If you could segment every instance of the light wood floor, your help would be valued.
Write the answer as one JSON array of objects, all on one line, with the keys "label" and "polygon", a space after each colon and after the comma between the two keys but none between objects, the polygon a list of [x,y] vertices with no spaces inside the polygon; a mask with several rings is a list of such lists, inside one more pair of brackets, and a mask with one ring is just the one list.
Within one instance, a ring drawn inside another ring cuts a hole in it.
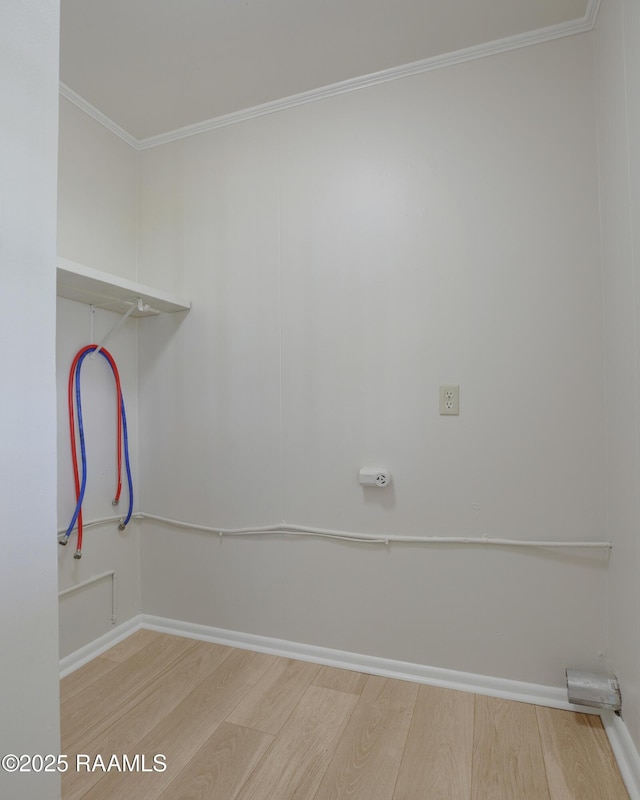
[{"label": "light wood floor", "polygon": [[[63,800],[108,798],[122,800],[447,800],[629,800],[599,718],[378,677],[142,630],[67,677],[61,683],[63,752],[68,753],[70,768],[63,776]],[[113,761],[109,771],[76,769],[76,753],[91,765],[100,754],[106,769],[114,753],[121,768],[124,752],[133,764],[135,754],[145,754],[145,770],[153,770],[153,756],[165,755],[167,770],[120,772]]]}]

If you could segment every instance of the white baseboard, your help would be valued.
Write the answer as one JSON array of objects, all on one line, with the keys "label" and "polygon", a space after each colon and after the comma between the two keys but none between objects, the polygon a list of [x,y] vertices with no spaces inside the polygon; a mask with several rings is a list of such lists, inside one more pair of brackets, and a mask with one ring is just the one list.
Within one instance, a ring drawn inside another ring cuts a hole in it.
[{"label": "white baseboard", "polygon": [[141,615],[137,616],[119,625],[97,639],[61,659],[60,664],[60,679],[71,673],[101,654],[142,627]]},{"label": "white baseboard", "polygon": [[630,735],[627,727],[622,718],[611,711],[601,713],[602,721],[619,768],[631,800],[640,800],[640,756]]},{"label": "white baseboard", "polygon": [[140,619],[142,627],[162,632],[295,659],[378,675],[464,691],[592,714],[594,710],[569,704],[564,689],[486,676],[366,655],[217,628],[143,614]]},{"label": "white baseboard", "polygon": [[[140,628],[246,649],[309,662],[484,695],[583,713],[598,713],[598,710],[569,704],[565,689],[428,666],[299,643],[144,614],[140,614],[60,661],[60,677],[72,672]],[[605,711],[600,715],[631,800],[640,800],[640,757],[623,720],[614,713]]]}]

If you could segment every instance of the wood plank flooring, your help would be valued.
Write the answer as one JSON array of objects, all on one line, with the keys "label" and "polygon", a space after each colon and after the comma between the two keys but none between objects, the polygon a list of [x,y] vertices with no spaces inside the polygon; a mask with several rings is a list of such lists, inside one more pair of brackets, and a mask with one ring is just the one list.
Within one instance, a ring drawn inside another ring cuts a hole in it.
[{"label": "wood plank flooring", "polygon": [[62,775],[63,800],[278,800],[629,800],[599,717],[539,707],[395,680],[141,630],[61,681],[62,750],[69,756],[69,770]]}]

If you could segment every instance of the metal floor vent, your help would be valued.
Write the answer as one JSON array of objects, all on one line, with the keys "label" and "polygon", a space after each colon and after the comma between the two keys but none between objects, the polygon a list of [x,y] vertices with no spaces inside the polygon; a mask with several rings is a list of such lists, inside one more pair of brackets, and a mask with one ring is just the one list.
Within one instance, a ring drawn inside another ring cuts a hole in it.
[{"label": "metal floor vent", "polygon": [[597,708],[613,710],[619,712],[621,708],[621,696],[618,678],[613,673],[598,673],[571,669],[567,669],[566,674],[568,697],[570,703]]}]

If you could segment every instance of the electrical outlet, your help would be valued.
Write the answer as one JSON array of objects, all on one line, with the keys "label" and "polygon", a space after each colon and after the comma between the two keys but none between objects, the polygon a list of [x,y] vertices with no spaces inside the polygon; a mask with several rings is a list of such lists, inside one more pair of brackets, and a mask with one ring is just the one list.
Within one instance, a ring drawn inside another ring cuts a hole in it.
[{"label": "electrical outlet", "polygon": [[440,385],[439,396],[439,411],[440,415],[459,415],[459,385]]}]

